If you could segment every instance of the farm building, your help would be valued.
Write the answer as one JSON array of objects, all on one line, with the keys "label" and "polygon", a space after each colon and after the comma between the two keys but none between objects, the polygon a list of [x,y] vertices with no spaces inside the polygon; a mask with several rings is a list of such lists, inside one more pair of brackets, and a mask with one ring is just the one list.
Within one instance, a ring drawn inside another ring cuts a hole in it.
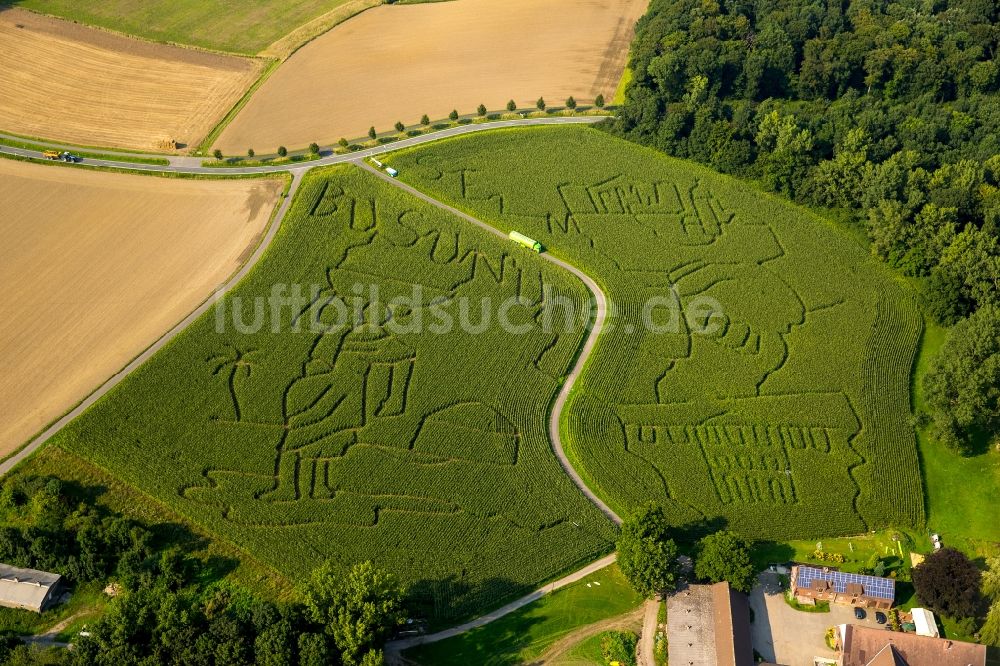
[{"label": "farm building", "polygon": [[818,600],[884,610],[891,608],[894,602],[895,584],[894,579],[843,572],[827,568],[820,568],[803,565],[795,565],[791,571],[791,590],[796,597]]},{"label": "farm building", "polygon": [[749,666],[753,664],[753,652],[751,642],[749,607],[746,596],[732,589],[727,582],[711,585],[691,585],[679,591],[667,601],[668,663],[692,666]]},{"label": "farm building", "polygon": [[986,646],[948,639],[920,636],[916,634],[886,631],[882,628],[873,628],[850,624],[844,624],[836,626],[836,636],[840,657],[839,666],[986,666]]},{"label": "farm building", "polygon": [[40,613],[58,599],[62,586],[62,579],[60,575],[36,570],[20,568],[0,563],[0,606],[24,609]]}]

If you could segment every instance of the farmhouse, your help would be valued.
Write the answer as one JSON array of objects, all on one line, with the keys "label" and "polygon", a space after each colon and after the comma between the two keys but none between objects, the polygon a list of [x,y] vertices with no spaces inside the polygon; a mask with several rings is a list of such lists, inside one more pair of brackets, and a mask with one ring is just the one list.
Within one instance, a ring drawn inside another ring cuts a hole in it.
[{"label": "farmhouse", "polygon": [[691,666],[748,666],[753,664],[748,603],[745,596],[731,588],[727,582],[711,585],[691,585],[675,594],[667,602],[668,659],[669,663]]},{"label": "farmhouse", "polygon": [[893,632],[852,624],[843,624],[836,627],[836,637],[840,654],[839,666],[986,666],[986,646],[959,641],[923,636],[911,633]]},{"label": "farmhouse", "polygon": [[23,609],[38,612],[42,611],[57,600],[62,587],[60,575],[46,572],[0,564],[0,606]]},{"label": "farmhouse", "polygon": [[795,565],[791,571],[791,590],[796,597],[828,601],[856,606],[886,610],[892,607],[894,600],[894,591],[895,583],[893,579],[842,572],[827,568],[820,568],[803,565]]}]

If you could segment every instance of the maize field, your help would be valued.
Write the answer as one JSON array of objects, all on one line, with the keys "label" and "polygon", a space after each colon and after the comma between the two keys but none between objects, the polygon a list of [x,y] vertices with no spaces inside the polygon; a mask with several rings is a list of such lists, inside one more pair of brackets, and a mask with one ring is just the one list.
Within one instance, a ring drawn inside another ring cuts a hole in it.
[{"label": "maize field", "polygon": [[504,129],[397,152],[389,161],[406,183],[506,231],[516,228],[594,278],[606,293],[613,312],[565,413],[568,454],[590,486],[621,514],[647,501],[663,504],[677,525],[724,524],[754,539],[781,539],[855,533],[890,525],[919,525],[924,522],[922,486],[910,415],[909,378],[922,323],[914,298],[848,234],[801,208],[703,168],[612,137],[592,128]]},{"label": "maize field", "polygon": [[[299,582],[324,559],[348,566],[369,559],[404,579],[430,619],[445,622],[489,609],[613,548],[614,526],[569,482],[552,453],[546,432],[549,406],[580,345],[586,322],[557,317],[542,326],[551,301],[569,302],[589,314],[590,296],[582,285],[530,252],[417,200],[353,166],[310,171],[267,254],[235,290],[58,436],[56,444],[89,460],[292,579]],[[519,328],[514,334],[479,313],[482,299],[509,304],[506,317]],[[471,326],[435,327],[451,317],[458,323],[468,302]],[[347,321],[340,319],[339,302],[351,306]]]}]

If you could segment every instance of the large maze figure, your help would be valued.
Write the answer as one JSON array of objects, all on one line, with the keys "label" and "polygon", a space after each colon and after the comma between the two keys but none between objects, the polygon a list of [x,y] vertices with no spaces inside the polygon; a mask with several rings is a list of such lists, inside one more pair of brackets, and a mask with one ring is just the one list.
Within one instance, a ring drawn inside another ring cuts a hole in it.
[{"label": "large maze figure", "polygon": [[[595,364],[608,364],[592,373],[606,381],[592,384],[590,394],[580,399],[571,418],[578,436],[596,445],[619,447],[625,453],[617,492],[640,504],[649,499],[631,489],[661,487],[667,508],[680,523],[727,513],[727,505],[742,504],[739,514],[762,523],[777,506],[786,510],[825,495],[822,483],[835,483],[847,489],[843,513],[853,515],[850,499],[858,490],[847,469],[861,461],[850,445],[861,425],[848,397],[844,392],[767,396],[767,381],[788,362],[790,334],[805,324],[811,308],[828,308],[829,304],[808,304],[771,264],[785,255],[779,238],[767,223],[738,218],[696,179],[690,186],[618,176],[592,185],[558,185],[559,196],[566,208],[565,223],[548,227],[571,242],[581,236],[589,239],[589,248],[614,264],[607,281],[624,272],[626,283],[611,283],[611,290],[660,298],[668,304],[656,325],[673,318],[674,327],[652,332],[634,305],[621,309]],[[637,240],[649,250],[636,257],[620,251],[622,236]],[[690,478],[705,478],[698,493],[692,494]],[[607,371],[609,365],[629,369],[624,373]],[[818,478],[817,470],[840,470]]]},{"label": "large maze figure", "polygon": [[[555,384],[546,355],[555,347],[560,334],[542,329],[548,291],[542,273],[507,255],[486,255],[475,245],[463,243],[458,230],[427,219],[417,211],[385,212],[373,201],[356,201],[344,188],[330,184],[322,188],[312,210],[324,223],[341,214],[340,226],[331,226],[339,241],[330,247],[334,264],[325,271],[325,283],[290,321],[293,332],[280,358],[267,359],[254,350],[233,350],[209,357],[209,370],[218,377],[232,409],[214,418],[214,427],[226,429],[226,436],[251,438],[274,449],[273,473],[226,468],[206,470],[203,482],[181,489],[182,496],[220,509],[227,520],[250,525],[280,525],[330,522],[360,525],[376,525],[380,512],[451,513],[468,511],[536,529],[553,521],[550,508],[540,504],[512,511],[514,497],[495,502],[487,491],[505,469],[518,478],[521,435],[517,426],[497,408],[513,390],[503,379],[491,379],[488,386],[467,386],[465,397],[428,389],[415,394],[414,376],[432,377],[444,358],[501,367],[518,358],[534,366],[536,386],[518,388],[546,392]],[[455,310],[463,296],[517,299],[509,312],[513,324],[530,324],[530,335],[491,338],[487,349],[481,339],[455,329],[450,345],[430,344],[423,329],[409,330],[407,324],[434,307]],[[458,505],[446,492],[463,473],[467,485],[482,485],[482,500]],[[490,470],[489,474],[468,475],[468,465]],[[529,493],[527,484],[509,486]],[[270,366],[272,376],[254,366]]]}]

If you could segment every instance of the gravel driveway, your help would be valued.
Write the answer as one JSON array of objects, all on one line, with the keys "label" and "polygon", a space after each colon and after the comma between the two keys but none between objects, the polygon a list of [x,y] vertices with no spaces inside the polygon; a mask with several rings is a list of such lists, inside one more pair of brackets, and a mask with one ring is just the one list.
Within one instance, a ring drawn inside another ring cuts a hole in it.
[{"label": "gravel driveway", "polygon": [[753,647],[766,661],[784,666],[813,666],[815,656],[834,660],[838,654],[826,647],[825,636],[827,629],[839,624],[854,623],[878,626],[874,621],[874,610],[869,610],[867,619],[863,621],[856,620],[852,606],[832,604],[829,613],[812,613],[795,610],[784,601],[778,575],[770,572],[763,572],[759,578],[759,582],[750,595],[750,606],[753,612],[752,633]]}]

